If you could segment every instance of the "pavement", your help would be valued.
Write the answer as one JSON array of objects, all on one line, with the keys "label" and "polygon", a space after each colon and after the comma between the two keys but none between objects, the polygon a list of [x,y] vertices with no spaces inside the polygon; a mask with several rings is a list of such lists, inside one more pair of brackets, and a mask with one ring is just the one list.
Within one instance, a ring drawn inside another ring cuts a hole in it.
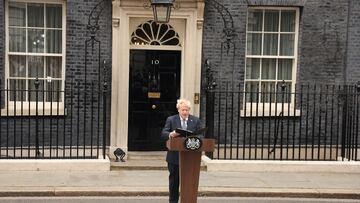
[{"label": "pavement", "polygon": [[[111,171],[18,171],[12,170],[4,171],[0,171],[0,197],[33,196],[168,196],[168,172],[166,169],[166,163],[162,160],[158,160],[159,164],[155,164],[156,161],[150,161],[153,165],[146,167],[136,167],[136,162],[145,162],[140,160],[135,160],[122,163],[112,163]],[[200,173],[199,190],[199,196],[220,197],[291,197],[316,198],[359,199],[360,203],[360,173],[319,172],[267,171],[208,171],[203,166]]]}]

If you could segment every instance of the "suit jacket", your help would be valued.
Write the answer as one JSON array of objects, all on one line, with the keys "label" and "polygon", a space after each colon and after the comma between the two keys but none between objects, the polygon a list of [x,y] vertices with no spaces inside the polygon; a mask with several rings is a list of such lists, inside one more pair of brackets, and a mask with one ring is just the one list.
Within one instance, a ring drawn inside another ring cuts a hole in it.
[{"label": "suit jacket", "polygon": [[[161,134],[162,139],[166,141],[167,139],[168,141],[169,137],[170,132],[171,132],[177,128],[181,128],[181,123],[179,114],[177,114],[167,118],[166,122]],[[189,115],[187,123],[187,130],[194,131],[200,129],[202,126],[200,119],[194,116],[190,115]],[[174,151],[169,151],[167,152],[166,161],[169,163],[175,164],[179,165],[179,156],[178,152]]]}]

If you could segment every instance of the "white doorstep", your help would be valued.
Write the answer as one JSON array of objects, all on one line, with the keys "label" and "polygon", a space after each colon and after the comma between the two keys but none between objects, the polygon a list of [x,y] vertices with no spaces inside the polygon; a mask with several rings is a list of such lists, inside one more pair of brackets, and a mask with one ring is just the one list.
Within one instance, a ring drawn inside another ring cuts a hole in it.
[{"label": "white doorstep", "polygon": [[0,171],[8,171],[12,170],[21,171],[110,171],[110,161],[108,157],[105,159],[0,159]]}]

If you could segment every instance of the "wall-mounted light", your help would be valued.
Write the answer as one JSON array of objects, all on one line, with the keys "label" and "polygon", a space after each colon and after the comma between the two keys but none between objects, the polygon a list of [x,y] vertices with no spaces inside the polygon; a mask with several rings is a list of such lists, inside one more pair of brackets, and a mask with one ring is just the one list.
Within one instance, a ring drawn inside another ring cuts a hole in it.
[{"label": "wall-mounted light", "polygon": [[170,19],[171,12],[171,8],[172,10],[174,0],[150,0],[153,11],[154,17],[154,21],[158,23],[168,23]]}]

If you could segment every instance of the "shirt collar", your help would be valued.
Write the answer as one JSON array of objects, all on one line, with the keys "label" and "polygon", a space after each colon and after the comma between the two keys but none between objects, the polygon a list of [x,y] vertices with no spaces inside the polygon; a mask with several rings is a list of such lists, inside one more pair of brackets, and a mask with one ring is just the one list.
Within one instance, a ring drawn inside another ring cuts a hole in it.
[{"label": "shirt collar", "polygon": [[[183,119],[180,115],[179,113],[180,120],[184,120]],[[188,117],[184,119],[186,120],[184,121],[188,121]]]}]

